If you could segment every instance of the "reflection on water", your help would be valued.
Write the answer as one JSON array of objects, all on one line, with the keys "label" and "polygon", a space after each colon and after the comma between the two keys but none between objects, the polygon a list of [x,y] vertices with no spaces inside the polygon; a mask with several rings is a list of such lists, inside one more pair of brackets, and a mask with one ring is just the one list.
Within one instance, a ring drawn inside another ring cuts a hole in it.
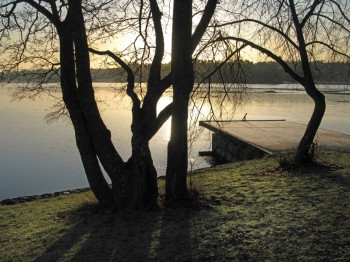
[{"label": "reflection on water", "polygon": [[[156,136],[153,140],[153,142],[157,141],[157,137],[159,139],[160,137],[161,141],[169,141],[170,139],[171,128],[171,124],[170,121],[167,121],[163,126]],[[164,96],[160,98],[157,104],[157,114],[159,114],[166,106],[170,104],[172,100],[171,97],[167,96]]]},{"label": "reflection on water", "polygon": [[[33,100],[23,100],[19,102],[11,102],[11,94],[14,89],[1,87],[0,92],[0,199],[35,194],[58,191],[88,186],[75,142],[73,129],[69,121],[60,120],[49,124],[45,123],[44,118],[49,111],[53,101],[51,97],[44,95]],[[247,112],[247,119],[283,119],[304,124],[308,122],[313,106],[311,101],[299,87],[290,85],[280,85],[276,86],[256,85],[241,107],[237,109],[233,119],[241,119]],[[102,117],[111,131],[114,144],[125,161],[130,157],[131,151],[130,141],[131,137],[130,127],[131,123],[131,104],[128,96],[121,96],[110,88],[110,84],[99,84],[96,93]],[[350,134],[350,121],[348,116],[350,112],[350,97],[348,89],[341,87],[337,89],[327,86],[327,112],[320,127],[340,132]],[[170,121],[168,120],[158,133],[150,141],[153,159],[159,175],[164,175],[166,166],[167,145],[170,135]],[[197,139],[189,156],[195,160],[193,168],[200,168],[209,165],[203,158],[198,157],[198,151],[210,151],[210,131],[204,130]],[[158,112],[171,102],[171,97],[164,96],[158,103]],[[207,103],[200,107],[200,117],[209,114],[209,107]],[[195,108],[189,113],[195,118],[199,113],[199,109]],[[225,118],[232,114],[232,110],[228,109],[223,116]],[[50,94],[59,96],[59,92]]]}]

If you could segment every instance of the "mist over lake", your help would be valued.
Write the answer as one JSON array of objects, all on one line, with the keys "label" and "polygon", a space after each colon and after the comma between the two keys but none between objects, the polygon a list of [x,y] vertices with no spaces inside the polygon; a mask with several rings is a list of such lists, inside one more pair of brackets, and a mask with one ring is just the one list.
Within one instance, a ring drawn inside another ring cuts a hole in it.
[{"label": "mist over lake", "polygon": [[[12,99],[11,94],[16,90],[14,86],[2,85],[0,89],[0,200],[14,197],[60,191],[88,186],[78,151],[76,147],[73,128],[68,119],[60,119],[49,124],[44,119],[55,102],[54,97],[60,97],[60,90],[51,90],[50,95],[44,94],[34,99],[36,100],[25,99],[19,102]],[[247,112],[247,120],[276,119],[284,119],[288,121],[306,124],[310,118],[313,108],[313,102],[298,85],[252,85],[250,92],[246,97],[242,106],[236,110],[233,119],[240,120]],[[112,83],[97,83],[96,93],[102,117],[112,134],[112,139],[118,151],[126,162],[132,152],[130,142],[131,136],[130,126],[131,122],[131,105],[128,97],[120,95],[111,88]],[[348,86],[341,86],[323,85],[318,87],[326,94],[327,107],[325,115],[320,128],[336,131],[350,135],[350,90]],[[152,139],[150,145],[155,166],[159,176],[165,175],[166,167],[167,143],[170,136],[170,124],[169,120]],[[195,159],[194,168],[206,167],[210,165],[206,160],[198,156],[198,151],[207,151],[211,149],[210,131],[204,130],[195,142],[188,158]],[[171,97],[163,97],[159,103],[159,107],[164,107],[171,101]]]}]

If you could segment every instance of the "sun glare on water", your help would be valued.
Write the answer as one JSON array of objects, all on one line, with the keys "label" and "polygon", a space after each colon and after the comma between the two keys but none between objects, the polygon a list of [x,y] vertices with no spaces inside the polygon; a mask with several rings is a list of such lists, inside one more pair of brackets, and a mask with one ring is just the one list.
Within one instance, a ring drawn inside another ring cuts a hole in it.
[{"label": "sun glare on water", "polygon": [[[169,118],[163,125],[161,129],[160,128],[159,133],[163,140],[167,142],[170,140],[171,128],[171,118]],[[161,97],[157,104],[157,114],[158,114],[168,105],[172,102],[172,101],[171,97],[167,96],[162,96],[164,97]]]}]

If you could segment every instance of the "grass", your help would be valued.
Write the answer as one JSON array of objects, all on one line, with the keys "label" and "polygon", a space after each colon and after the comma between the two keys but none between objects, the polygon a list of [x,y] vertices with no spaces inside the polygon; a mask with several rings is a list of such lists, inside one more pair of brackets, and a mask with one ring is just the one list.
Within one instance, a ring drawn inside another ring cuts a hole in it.
[{"label": "grass", "polygon": [[[194,186],[200,193],[199,202],[191,207],[161,208],[156,211],[127,211],[116,213],[100,210],[90,192],[68,195],[10,206],[0,206],[0,261],[7,261],[247,261],[350,261],[350,153],[327,152],[321,155],[319,161],[329,163],[325,166],[314,166],[308,169],[288,172],[278,169],[278,159],[269,158],[224,165],[193,172],[192,181]],[[160,192],[164,187],[164,181],[160,181]]]}]

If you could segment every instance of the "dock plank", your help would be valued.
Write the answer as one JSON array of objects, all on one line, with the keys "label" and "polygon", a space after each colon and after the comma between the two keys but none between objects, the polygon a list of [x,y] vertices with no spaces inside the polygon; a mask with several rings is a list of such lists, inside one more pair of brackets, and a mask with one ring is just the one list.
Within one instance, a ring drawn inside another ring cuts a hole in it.
[{"label": "dock plank", "polygon": [[[238,139],[270,153],[276,153],[296,149],[306,129],[306,126],[301,124],[282,120],[249,120],[245,121],[227,121],[217,122],[203,121],[199,124],[214,132],[219,133],[223,133]],[[315,140],[319,148],[327,148],[350,152],[350,135],[340,133],[323,129],[319,129]]]}]

